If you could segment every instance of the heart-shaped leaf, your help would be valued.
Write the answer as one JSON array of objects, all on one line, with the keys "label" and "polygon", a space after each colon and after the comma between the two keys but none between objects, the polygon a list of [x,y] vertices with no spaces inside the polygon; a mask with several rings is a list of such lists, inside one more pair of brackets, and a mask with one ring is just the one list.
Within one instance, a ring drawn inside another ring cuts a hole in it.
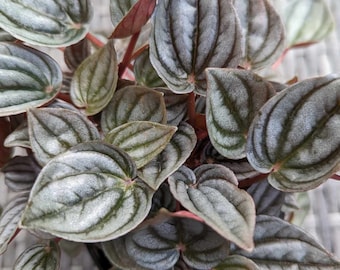
[{"label": "heart-shaped leaf", "polygon": [[7,146],[3,143],[7,140],[6,139],[11,132],[11,126],[9,121],[5,118],[0,117],[0,131],[1,129],[0,136],[0,168],[10,159],[11,153],[12,152],[10,148],[6,147]]},{"label": "heart-shaped leaf", "polygon": [[80,108],[84,108],[87,115],[94,115],[101,111],[110,101],[116,89],[118,77],[118,68],[116,52],[114,47],[114,43],[111,39],[107,44],[85,59],[78,67],[75,72],[73,79],[72,79],[70,92],[73,103]]},{"label": "heart-shaped leaf", "polygon": [[138,168],[142,167],[148,163],[160,153],[163,151],[176,131],[178,127],[164,125],[152,122],[144,121],[132,121],[114,129],[107,134],[105,141],[122,149],[134,160]]},{"label": "heart-shaped leaf", "polygon": [[266,103],[262,108],[259,115],[254,121],[249,132],[247,151],[248,160],[255,169],[264,173],[270,173],[268,180],[275,188],[285,191],[304,191],[314,188],[319,185],[340,168],[340,138],[339,134],[340,108],[339,98],[340,92],[340,79],[336,76],[331,75],[322,77],[312,78],[293,85],[280,92]]},{"label": "heart-shaped leaf", "polygon": [[99,142],[81,143],[51,160],[42,170],[32,189],[28,205],[21,220],[21,227],[45,231],[68,240],[79,242],[95,242],[111,240],[125,234],[139,224],[147,215],[151,207],[153,191],[147,185],[137,178],[135,165],[128,155],[116,147]]},{"label": "heart-shaped leaf", "polygon": [[[12,43],[8,43],[0,42],[0,116],[5,116],[17,114],[24,112],[29,108],[33,107],[37,107],[49,102],[57,95],[62,83],[62,73],[60,68],[56,61],[46,54],[31,48],[25,46]],[[0,5],[1,6],[4,1],[2,1]]]},{"label": "heart-shaped leaf", "polygon": [[118,0],[111,0],[110,5],[111,12],[112,22],[120,21],[115,27],[114,31],[110,38],[125,38],[136,33],[140,32],[141,28],[144,26],[151,16],[156,5],[156,0],[140,0],[136,1]]},{"label": "heart-shaped leaf", "polygon": [[148,121],[166,124],[166,110],[163,95],[162,93],[156,91],[146,87],[136,86],[128,86],[117,91],[108,105],[102,112],[101,121],[101,126],[104,132],[107,133],[113,129],[123,124],[133,121]]},{"label": "heart-shaped leaf", "polygon": [[234,174],[228,169],[220,165],[214,165],[206,164],[199,167],[192,171],[188,168],[183,166],[168,179],[171,191],[174,196],[184,207],[204,220],[211,227],[224,237],[244,249],[250,251],[253,249],[253,232],[255,224],[255,210],[254,203],[249,194],[237,187],[237,180]]},{"label": "heart-shaped leaf", "polygon": [[196,0],[178,0],[176,1],[164,0],[159,2],[154,17],[153,28],[150,40],[150,60],[159,75],[171,90],[177,93],[188,93],[194,91],[205,96],[206,88],[206,83],[204,70],[208,67],[236,67],[239,63],[242,55],[241,48],[241,32],[237,16],[233,7],[231,1],[219,0],[206,0],[202,1]]},{"label": "heart-shaped leaf", "polygon": [[28,155],[26,156],[16,156],[9,161],[1,170],[4,173],[6,186],[13,191],[30,191],[41,169],[32,155]]},{"label": "heart-shaped leaf", "polygon": [[177,130],[164,150],[146,165],[138,170],[138,176],[146,182],[151,187],[156,190],[166,178],[178,169],[187,159],[190,155],[194,148],[197,140],[196,136],[195,131],[188,123],[182,122],[179,126]]},{"label": "heart-shaped leaf", "polygon": [[29,193],[25,192],[11,199],[10,201],[3,210],[0,219],[0,254],[2,254],[7,250],[7,246],[11,239],[14,235],[18,227],[19,222],[22,214],[27,203]]},{"label": "heart-shaped leaf", "polygon": [[280,8],[278,9],[285,24],[287,41],[289,47],[301,44],[308,44],[318,42],[325,38],[333,29],[335,25],[333,16],[326,2],[322,0],[315,0],[311,1],[307,0],[297,0],[283,1],[279,0]]},{"label": "heart-shaped leaf", "polygon": [[25,250],[19,257],[16,261],[14,266],[14,270],[30,270],[35,269],[54,270],[58,270],[60,266],[60,250],[58,244],[51,240],[48,244],[36,244]]},{"label": "heart-shaped leaf", "polygon": [[54,157],[64,152],[71,147],[83,142],[98,140],[100,139],[99,133],[94,124],[79,112],[57,108],[41,108],[29,110],[27,114],[28,118],[28,122],[30,142],[33,151],[37,160],[41,165],[45,165],[50,160]]},{"label": "heart-shaped leaf", "polygon": [[298,227],[278,218],[269,216],[258,216],[254,233],[255,249],[250,253],[239,250],[235,250],[233,253],[245,256],[253,261],[258,265],[260,269],[295,269],[308,270],[331,269],[339,269],[340,263],[310,236]]},{"label": "heart-shaped leaf", "polygon": [[152,65],[150,61],[149,53],[149,49],[147,49],[136,58],[134,64],[134,72],[136,80],[138,84],[149,87],[162,87],[166,85],[158,75],[156,71]]},{"label": "heart-shaped leaf", "polygon": [[68,68],[72,71],[76,70],[81,63],[88,57],[90,56],[91,51],[90,44],[88,40],[89,39],[82,39],[82,40],[65,48],[64,55],[64,59],[66,64]]},{"label": "heart-shaped leaf", "polygon": [[264,79],[249,71],[244,70],[211,68],[207,70],[207,81],[208,87],[206,105],[206,121],[210,140],[216,150],[224,156],[231,159],[240,159],[246,157],[246,141],[249,128],[255,116],[259,110],[266,102],[270,97],[274,96],[275,91],[271,84]]},{"label": "heart-shaped leaf", "polygon": [[66,46],[77,42],[83,38],[87,33],[92,13],[91,1],[87,0],[77,0],[73,1],[63,0],[19,0],[15,1],[7,0],[0,1],[0,27],[7,31],[12,35],[17,38],[28,43],[38,45],[56,47]]},{"label": "heart-shaped leaf", "polygon": [[178,261],[181,251],[184,261],[190,266],[200,269],[209,269],[227,257],[229,243],[212,229],[206,225],[193,219],[181,218],[167,218],[161,222],[145,226],[129,233],[121,238],[103,244],[105,252],[115,265],[124,269],[130,269],[131,263],[135,267],[139,265],[141,268],[131,268],[134,269],[170,269]]},{"label": "heart-shaped leaf", "polygon": [[213,270],[260,270],[260,268],[251,260],[243,256],[237,255],[231,255],[233,256],[228,256],[224,261],[217,266],[212,269]]},{"label": "heart-shaped leaf", "polygon": [[29,137],[28,126],[28,124],[26,120],[24,120],[16,129],[7,136],[4,142],[4,146],[9,147],[18,147],[31,148]]},{"label": "heart-shaped leaf", "polygon": [[272,6],[268,0],[248,0],[240,1],[234,0],[234,5],[241,22],[242,30],[244,38],[243,42],[245,67],[250,67],[254,69],[263,67],[274,63],[282,53],[285,47],[285,30],[280,17]]}]

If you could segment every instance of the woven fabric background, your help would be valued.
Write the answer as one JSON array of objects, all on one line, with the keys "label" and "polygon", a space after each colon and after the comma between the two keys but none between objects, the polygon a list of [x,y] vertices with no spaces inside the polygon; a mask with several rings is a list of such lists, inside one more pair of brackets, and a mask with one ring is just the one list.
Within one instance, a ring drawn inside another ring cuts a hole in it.
[{"label": "woven fabric background", "polygon": [[[336,21],[337,28],[322,42],[306,48],[291,50],[286,56],[281,66],[275,72],[275,76],[279,81],[284,82],[296,76],[301,80],[306,78],[333,73],[340,73],[340,0],[326,0],[330,7]],[[302,221],[301,226],[320,240],[326,248],[340,258],[340,182],[330,180],[316,189],[308,192],[304,199],[308,198],[307,205],[307,215]],[[0,270],[7,270],[12,269],[15,259],[28,247],[38,241],[35,237],[22,231],[11,244],[5,254],[0,257]],[[96,269],[84,246],[79,245],[74,248],[73,257],[68,256],[63,251],[61,270],[92,270]],[[110,22],[108,6],[109,0],[93,0],[95,11],[94,18],[92,22],[92,31],[106,36],[112,31],[112,26]],[[10,199],[14,195],[8,192],[3,180],[3,175],[0,174],[0,205],[4,206]],[[57,59],[58,57],[58,52],[54,52]]]}]

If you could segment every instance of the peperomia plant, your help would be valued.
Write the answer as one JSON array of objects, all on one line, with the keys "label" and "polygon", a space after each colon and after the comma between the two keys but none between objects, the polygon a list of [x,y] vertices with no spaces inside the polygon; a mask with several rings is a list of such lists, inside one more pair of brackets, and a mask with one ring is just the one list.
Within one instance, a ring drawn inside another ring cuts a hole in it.
[{"label": "peperomia plant", "polygon": [[[296,1],[241,0],[112,0],[109,7],[114,30],[104,43],[88,30],[94,8],[88,0],[1,0],[0,5],[0,73],[0,162],[6,185],[17,194],[3,209],[0,221],[0,253],[5,254],[7,247],[21,229],[29,230],[42,240],[21,254],[14,265],[14,269],[58,269],[60,264],[60,241],[65,240],[88,244],[102,250],[114,269],[340,269],[340,263],[308,234],[288,221],[284,209],[286,194],[314,189],[340,170],[340,76],[332,75],[287,83],[270,81],[262,72],[277,66],[287,50],[293,47],[317,42],[327,35],[333,26],[329,10],[322,0]],[[61,63],[40,50],[44,46],[62,50],[67,69],[62,70]],[[125,50],[116,40],[129,37]],[[308,11],[314,15],[312,20],[301,20],[300,13],[307,17]],[[123,51],[123,57],[118,56],[117,50]],[[25,154],[17,155],[19,149]]]}]

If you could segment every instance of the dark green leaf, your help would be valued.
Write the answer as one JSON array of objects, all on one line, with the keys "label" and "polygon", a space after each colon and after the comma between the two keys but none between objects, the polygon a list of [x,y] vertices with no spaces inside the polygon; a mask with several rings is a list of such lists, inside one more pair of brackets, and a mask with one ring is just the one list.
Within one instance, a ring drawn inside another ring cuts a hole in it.
[{"label": "dark green leaf", "polygon": [[339,134],[340,110],[339,98],[340,94],[340,79],[333,75],[309,79],[293,85],[280,92],[266,103],[253,123],[248,138],[247,153],[249,161],[254,168],[263,173],[270,173],[268,180],[275,188],[285,191],[302,191],[314,188],[324,182],[327,178],[340,169],[340,138]]},{"label": "dark green leaf", "polygon": [[24,251],[19,257],[16,261],[14,266],[14,270],[30,270],[34,269],[49,270],[58,270],[60,266],[60,250],[58,245],[54,241],[50,241],[48,245],[42,244],[37,244],[32,246]]},{"label": "dark green leaf", "polygon": [[92,8],[89,0],[76,0],[72,1],[64,0],[18,0],[14,1],[8,0],[2,0],[0,3],[0,27],[7,31],[16,38],[31,44],[56,47],[66,46],[77,42],[83,38],[87,33],[92,13]]},{"label": "dark green leaf", "polygon": [[255,210],[254,203],[250,195],[236,186],[238,184],[235,175],[228,169],[220,165],[210,165],[202,165],[193,171],[183,166],[168,179],[171,192],[175,197],[184,207],[204,220],[210,226],[225,238],[233,242],[242,248],[249,251],[253,250],[253,233],[255,222]]},{"label": "dark green leaf", "polygon": [[94,115],[101,111],[110,101],[116,89],[118,77],[118,66],[116,52],[114,47],[114,43],[111,39],[107,44],[88,57],[80,64],[76,70],[72,80],[70,92],[73,103],[77,106],[84,109],[87,115]]},{"label": "dark green leaf", "polygon": [[163,151],[147,164],[143,167],[138,170],[138,176],[146,182],[150,186],[156,190],[166,178],[178,169],[185,162],[192,152],[196,144],[197,139],[195,134],[195,130],[188,124],[184,122],[182,122],[166,147]]},{"label": "dark green leaf", "polygon": [[151,207],[153,191],[137,177],[135,164],[126,153],[116,147],[99,142],[81,143],[51,160],[42,170],[31,192],[28,206],[25,211],[21,221],[21,227],[45,231],[68,240],[80,242],[95,242],[111,240],[125,234],[139,224],[148,214]]},{"label": "dark green leaf", "polygon": [[85,116],[78,112],[59,108],[41,108],[29,110],[27,114],[28,118],[28,122],[30,142],[33,151],[37,160],[41,165],[45,165],[50,160],[54,157],[64,152],[71,147],[83,142],[98,140],[100,139],[99,133],[94,124],[85,117]]},{"label": "dark green leaf", "polygon": [[166,124],[166,112],[163,94],[161,93],[146,87],[136,86],[128,86],[117,91],[108,105],[103,111],[101,118],[101,126],[104,132],[107,133],[113,129],[123,124],[133,121],[148,121]]},{"label": "dark green leaf", "polygon": [[136,162],[137,168],[141,168],[148,163],[160,153],[163,151],[176,131],[178,127],[164,125],[152,122],[144,121],[133,121],[119,126],[108,133],[105,139],[108,143],[112,144],[122,149],[129,154],[130,157]]},{"label": "dark green leaf", "polygon": [[159,2],[154,17],[153,28],[150,43],[150,60],[159,75],[171,90],[177,93],[188,93],[194,91],[205,96],[206,90],[206,84],[204,70],[208,67],[236,67],[239,63],[242,54],[241,49],[241,32],[237,16],[232,5],[231,1],[219,0],[202,1],[194,0],[178,0],[176,1],[164,0]]},{"label": "dark green leaf", "polygon": [[245,256],[253,260],[258,265],[261,270],[268,269],[268,270],[277,269],[318,270],[326,269],[328,270],[335,269],[333,270],[339,269],[340,263],[310,236],[298,227],[288,223],[276,217],[264,216],[258,216],[254,234],[255,248],[253,252],[249,253],[239,250],[235,250],[234,253]]},{"label": "dark green leaf", "polygon": [[[31,48],[25,46],[12,43],[8,43],[0,42],[0,116],[5,116],[17,114],[24,112],[29,108],[33,107],[37,107],[49,102],[57,95],[62,83],[62,73],[60,68],[56,61],[46,54]],[[5,2],[8,0],[0,2],[0,6]]]},{"label": "dark green leaf", "polygon": [[274,95],[275,91],[271,84],[264,79],[249,71],[244,70],[211,68],[207,70],[207,81],[208,87],[206,109],[206,121],[210,140],[217,151],[227,158],[234,159],[240,159],[246,157],[246,141],[249,128],[255,116],[268,99]]}]

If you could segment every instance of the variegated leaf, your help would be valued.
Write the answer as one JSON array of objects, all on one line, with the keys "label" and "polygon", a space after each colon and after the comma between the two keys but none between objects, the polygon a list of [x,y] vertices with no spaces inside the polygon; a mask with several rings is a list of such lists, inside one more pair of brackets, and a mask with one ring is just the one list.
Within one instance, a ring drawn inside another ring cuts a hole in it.
[{"label": "variegated leaf", "polygon": [[64,55],[64,60],[68,68],[72,71],[76,70],[81,63],[88,57],[90,56],[91,52],[90,44],[88,40],[89,39],[82,39],[82,40],[65,48]]},{"label": "variegated leaf", "polygon": [[217,0],[181,0],[175,1],[165,0],[159,2],[154,17],[152,34],[150,40],[150,60],[159,75],[171,90],[177,93],[188,93],[194,91],[205,96],[206,90],[206,83],[204,70],[208,67],[236,67],[239,63],[242,55],[241,48],[241,32],[238,19],[231,1]]},{"label": "variegated leaf", "polygon": [[139,1],[131,0],[111,0],[110,3],[111,15],[112,21],[115,25],[115,28],[110,38],[125,38],[136,33],[140,32],[142,28],[150,18],[156,5],[156,0],[137,0]]},{"label": "variegated leaf", "polygon": [[228,256],[224,261],[217,266],[212,269],[213,270],[260,270],[260,268],[251,260],[244,256],[236,255],[231,255],[233,256]]},{"label": "variegated leaf", "polygon": [[24,112],[29,108],[33,107],[37,107],[49,102],[57,95],[62,83],[62,73],[60,68],[56,61],[46,54],[34,49],[21,45],[10,43],[0,42],[0,116],[5,116],[18,114]]},{"label": "variegated leaf", "polygon": [[31,44],[56,47],[66,46],[77,42],[83,38],[87,33],[92,13],[91,1],[87,0],[78,0],[74,1],[64,0],[19,0],[15,1],[7,0],[0,1],[0,26],[5,30],[18,39]]},{"label": "variegated leaf", "polygon": [[340,263],[315,240],[300,228],[278,218],[269,216],[258,216],[257,219],[254,235],[255,248],[251,253],[240,250],[235,250],[231,253],[242,255],[252,260],[258,265],[261,270],[284,269],[315,270],[325,269],[332,270],[339,269]]},{"label": "variegated leaf", "polygon": [[168,178],[171,192],[180,203],[187,209],[201,218],[216,231],[224,237],[244,249],[250,251],[253,249],[253,232],[255,224],[255,210],[254,203],[249,194],[237,187],[237,180],[234,174],[228,169],[220,165],[206,165],[202,165],[193,171],[183,166]]},{"label": "variegated leaf", "polygon": [[9,147],[18,147],[31,148],[30,142],[29,138],[28,125],[27,121],[25,120],[13,131],[7,136],[4,142],[4,146]]},{"label": "variegated leaf", "polygon": [[122,149],[136,162],[137,168],[141,168],[148,163],[160,153],[163,151],[178,128],[157,123],[145,121],[133,121],[119,126],[108,133],[105,139],[105,141]]},{"label": "variegated leaf", "polygon": [[16,156],[11,159],[1,170],[4,174],[6,186],[13,191],[30,191],[41,169],[41,168],[37,163],[32,154],[26,156]]},{"label": "variegated leaf", "polygon": [[164,124],[166,123],[166,109],[163,94],[161,93],[146,87],[136,86],[128,86],[117,91],[108,105],[102,112],[101,121],[101,126],[104,132],[107,133],[113,129],[123,124],[133,121],[149,121]]},{"label": "variegated leaf", "polygon": [[207,70],[207,82],[208,86],[206,106],[206,121],[209,135],[211,142],[217,151],[224,156],[231,159],[240,159],[246,157],[246,142],[250,125],[261,107],[266,103],[269,98],[275,95],[275,90],[270,83],[250,71],[231,69],[219,69],[215,68]]},{"label": "variegated leaf", "polygon": [[70,92],[73,103],[77,106],[84,109],[87,115],[94,115],[101,111],[110,101],[116,89],[118,77],[118,68],[116,52],[114,47],[114,43],[111,39],[107,44],[88,57],[78,66],[72,79]]},{"label": "variegated leaf", "polygon": [[188,123],[182,122],[166,147],[163,151],[147,164],[143,167],[138,170],[138,176],[146,182],[150,186],[154,189],[157,190],[161,184],[166,178],[177,170],[187,159],[190,155],[194,148],[197,140],[196,136],[195,131]]},{"label": "variegated leaf", "polygon": [[334,75],[329,75],[322,77],[312,78],[293,85],[282,91],[267,102],[262,108],[258,116],[253,122],[248,139],[247,152],[248,160],[255,169],[263,173],[270,173],[268,180],[275,188],[285,191],[304,191],[314,188],[324,182],[327,178],[340,169],[340,139],[338,127],[340,122],[340,78]]},{"label": "variegated leaf", "polygon": [[13,270],[30,270],[34,269],[49,270],[58,270],[60,266],[60,256],[61,256],[59,247],[57,243],[51,240],[48,244],[36,244],[32,246],[27,249],[20,255],[16,261]]},{"label": "variegated leaf", "polygon": [[11,199],[4,209],[0,217],[0,254],[3,254],[6,250],[9,242],[16,232],[20,219],[28,200],[29,193],[25,192]]},{"label": "variegated leaf", "polygon": [[241,1],[233,0],[235,8],[240,19],[244,38],[243,42],[244,56],[244,67],[255,69],[264,67],[274,63],[283,52],[285,48],[285,30],[280,17],[272,6],[268,0],[245,0]]},{"label": "variegated leaf", "polygon": [[110,240],[125,234],[142,222],[149,212],[154,191],[143,182],[137,178],[135,165],[128,155],[118,148],[99,142],[91,142],[79,144],[53,159],[44,167],[34,185],[30,195],[29,202],[21,220],[21,228],[38,229],[69,240],[79,242],[97,242]]},{"label": "variegated leaf", "polygon": [[28,122],[30,142],[33,151],[37,160],[41,165],[45,165],[50,160],[54,157],[64,152],[71,147],[83,142],[98,140],[101,138],[95,125],[79,112],[57,108],[41,108],[29,110],[27,114],[28,118]]}]

